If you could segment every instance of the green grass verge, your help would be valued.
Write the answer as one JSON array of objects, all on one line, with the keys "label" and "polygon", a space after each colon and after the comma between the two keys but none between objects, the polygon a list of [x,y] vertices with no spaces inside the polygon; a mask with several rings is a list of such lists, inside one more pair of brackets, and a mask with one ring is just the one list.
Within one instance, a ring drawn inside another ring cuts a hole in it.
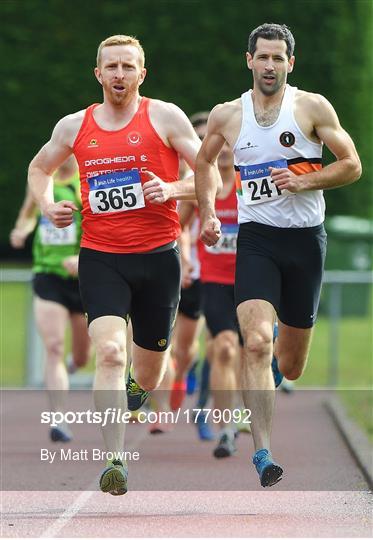
[{"label": "green grass verge", "polygon": [[361,428],[365,431],[369,439],[373,444],[373,399],[372,390],[348,391],[341,392],[340,397],[346,408],[347,414],[356,421]]},{"label": "green grass verge", "polygon": [[[373,443],[373,408],[372,387],[373,383],[372,342],[372,317],[350,317],[342,319],[339,328],[339,340],[338,347],[339,353],[338,376],[337,388],[350,389],[339,393],[342,402],[346,407],[347,412],[367,434]],[[330,327],[330,321],[325,318],[320,318],[316,324],[313,342],[307,367],[302,377],[296,383],[297,387],[307,387],[314,386],[321,387],[329,385],[329,373]]]},{"label": "green grass verge", "polygon": [[25,361],[27,342],[27,315],[31,300],[31,294],[29,286],[22,283],[0,283],[0,317],[1,321],[0,334],[1,340],[0,351],[0,380],[2,386],[20,386],[24,385],[26,377],[26,365]]},{"label": "green grass verge", "polygon": [[[1,284],[1,296],[0,311],[1,319],[0,380],[2,386],[22,387],[25,383],[26,375],[27,316],[31,298],[30,285],[19,283]],[[352,389],[371,388],[373,384],[372,351],[372,317],[370,312],[367,316],[342,318],[339,327],[339,345],[338,387]],[[297,387],[323,387],[329,385],[328,372],[329,367],[330,333],[330,323],[327,317],[321,316],[318,320],[314,333],[313,341],[309,361],[304,374],[297,383]],[[373,439],[372,404],[368,391],[343,392],[342,397],[350,413]],[[92,371],[94,363],[92,359],[84,371]],[[69,334],[66,336],[66,348],[69,348]],[[203,353],[203,342],[201,342],[201,357]]]},{"label": "green grass verge", "polygon": [[[30,286],[26,283],[0,283],[0,318],[1,322],[0,331],[1,340],[0,353],[0,385],[7,387],[21,387],[25,385],[26,381],[27,335],[27,325],[30,309],[32,309],[32,295]],[[70,351],[71,335],[69,329],[66,333],[65,349],[66,353]],[[94,360],[92,357],[88,364],[82,370],[82,372],[92,372],[94,368]]]},{"label": "green grass verge", "polygon": [[[372,358],[372,317],[348,317],[341,319],[339,327],[339,340],[338,347],[339,353],[338,376],[338,387],[361,388],[371,387],[373,383]],[[330,320],[324,317],[320,317],[316,324],[308,363],[301,379],[297,382],[297,386],[325,386],[330,384],[329,375],[329,352],[331,347],[330,338]]]}]

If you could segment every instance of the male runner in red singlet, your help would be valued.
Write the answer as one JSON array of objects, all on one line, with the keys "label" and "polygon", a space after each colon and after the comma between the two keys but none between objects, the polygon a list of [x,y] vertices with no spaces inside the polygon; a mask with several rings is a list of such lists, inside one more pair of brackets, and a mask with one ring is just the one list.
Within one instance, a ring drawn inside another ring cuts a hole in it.
[{"label": "male runner in red singlet", "polygon": [[[198,338],[201,331],[202,315],[200,277],[200,265],[198,255],[197,245],[199,234],[199,221],[196,214],[196,201],[181,201],[178,206],[180,222],[182,218],[180,211],[181,207],[187,210],[189,225],[183,229],[183,233],[180,237],[179,243],[181,254],[181,265],[182,273],[180,302],[174,328],[172,342],[172,356],[175,362],[175,378],[170,397],[171,409],[176,410],[181,406],[187,390],[186,375],[197,355],[199,345]],[[207,125],[208,112],[199,112],[191,115],[190,120],[200,140],[203,140]],[[208,424],[205,423],[207,439],[209,439]],[[190,172],[185,171],[185,176]]]},{"label": "male runner in red singlet", "polygon": [[[207,133],[197,160],[196,189],[201,219],[201,238],[209,246],[214,245],[220,237],[220,224],[214,208],[216,190],[212,167],[221,148],[226,140],[234,152],[238,186],[238,218],[240,225],[238,237],[235,291],[237,311],[244,342],[244,357],[242,377],[245,405],[252,410],[251,424],[256,453],[253,458],[262,486],[272,486],[281,479],[283,469],[271,459],[270,434],[274,403],[273,381],[271,370],[273,328],[276,312],[279,320],[279,335],[274,347],[281,374],[292,380],[301,375],[306,363],[319,300],[326,246],[326,236],[323,226],[325,206],[321,190],[343,186],[358,179],[361,174],[361,164],[353,142],[342,128],[331,104],[323,96],[299,90],[286,84],[287,74],[293,72],[295,39],[285,25],[263,24],[252,32],[249,38],[247,57],[248,68],[253,72],[254,87],[238,99],[216,106],[209,117]],[[326,144],[336,158],[335,162],[321,169],[322,143]]]},{"label": "male runner in red singlet", "polygon": [[[89,332],[97,353],[96,373],[94,385],[96,410],[104,412],[108,407],[125,410],[124,374],[126,359],[126,320],[131,317],[133,329],[133,372],[128,381],[128,406],[132,411],[141,406],[149,391],[155,389],[162,379],[171,330],[179,299],[180,275],[179,256],[175,241],[180,231],[175,199],[194,197],[194,177],[178,181],[179,153],[193,169],[200,142],[185,114],[176,105],[139,96],[139,88],[145,79],[144,52],[138,40],[129,36],[118,35],[107,38],[99,45],[95,75],[103,89],[103,102],[65,117],[58,122],[49,141],[32,160],[29,170],[29,183],[43,213],[58,227],[66,227],[72,222],[75,206],[66,200],[54,204],[51,173],[73,152],[79,164],[83,207],[83,230],[79,266],[79,275],[82,298],[88,317]],[[117,496],[127,491],[127,466],[118,459],[108,464],[100,479],[101,490]],[[118,452],[123,450],[124,423],[103,427],[103,435],[107,451]]]},{"label": "male runner in red singlet", "polygon": [[[213,453],[215,457],[220,458],[232,456],[235,452],[235,432],[232,412],[236,404],[234,400],[237,388],[237,377],[239,358],[239,327],[235,308],[234,295],[234,288],[236,257],[236,245],[238,228],[237,217],[237,206],[235,184],[235,175],[233,163],[233,155],[227,143],[219,153],[218,164],[223,184],[222,190],[215,201],[216,213],[222,224],[222,234],[217,244],[209,247],[198,241],[198,249],[201,272],[200,276],[201,282],[202,304],[208,330],[212,337],[209,358],[211,364],[210,385],[212,391],[215,410],[220,411],[219,419],[220,431],[218,438],[218,443]],[[194,212],[195,202],[181,202],[180,215],[182,224]]]},{"label": "male runner in red singlet", "polygon": [[221,414],[219,421],[220,431],[218,435],[218,443],[213,452],[214,456],[218,458],[231,456],[235,451],[235,433],[233,418],[230,414],[236,405],[235,399],[240,351],[239,343],[240,335],[234,300],[234,282],[236,259],[236,248],[238,227],[237,218],[237,208],[235,188],[235,178],[232,152],[226,143],[219,154],[217,162],[223,183],[223,189],[217,197],[215,203],[215,208],[222,225],[222,234],[218,243],[213,246],[206,246],[200,239],[198,245],[201,268],[202,302],[207,327],[212,336],[211,355],[210,387],[212,392],[214,409],[219,410]]}]

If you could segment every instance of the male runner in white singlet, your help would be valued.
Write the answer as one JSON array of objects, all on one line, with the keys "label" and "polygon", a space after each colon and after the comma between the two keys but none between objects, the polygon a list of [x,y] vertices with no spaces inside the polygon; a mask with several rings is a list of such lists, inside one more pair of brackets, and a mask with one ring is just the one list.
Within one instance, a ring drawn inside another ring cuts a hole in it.
[{"label": "male runner in white singlet", "polygon": [[[263,487],[273,485],[281,479],[283,470],[272,458],[270,450],[270,434],[274,403],[273,381],[271,363],[273,351],[273,327],[276,315],[279,321],[279,335],[274,347],[279,369],[277,385],[283,375],[292,380],[299,378],[305,367],[310,346],[312,329],[318,308],[326,246],[326,236],[323,225],[325,205],[322,191],[355,182],[361,176],[361,165],[353,141],[342,127],[332,106],[324,97],[287,85],[287,76],[294,68],[294,37],[285,25],[263,24],[250,33],[246,63],[253,74],[253,88],[236,100],[215,106],[209,118],[207,134],[197,159],[196,191],[200,209],[202,239],[209,247],[219,240],[221,226],[214,209],[216,190],[213,174],[213,165],[225,141],[233,148],[236,168],[239,230],[237,250],[235,293],[238,317],[244,341],[244,354],[242,378],[245,406],[252,410],[252,432],[256,451],[253,459]],[[331,151],[337,160],[322,169],[321,162],[323,142]]]}]

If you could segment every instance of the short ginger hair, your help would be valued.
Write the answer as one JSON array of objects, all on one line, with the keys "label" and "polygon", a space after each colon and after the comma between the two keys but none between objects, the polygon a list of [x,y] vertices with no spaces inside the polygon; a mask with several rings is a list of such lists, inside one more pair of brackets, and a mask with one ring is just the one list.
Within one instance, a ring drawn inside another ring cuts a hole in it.
[{"label": "short ginger hair", "polygon": [[139,40],[133,36],[123,35],[114,35],[107,38],[101,42],[98,48],[97,53],[97,59],[96,57],[97,66],[99,66],[101,59],[101,52],[104,47],[119,45],[131,45],[137,48],[140,54],[140,60],[141,68],[143,68],[145,63],[145,54],[142,46]]}]

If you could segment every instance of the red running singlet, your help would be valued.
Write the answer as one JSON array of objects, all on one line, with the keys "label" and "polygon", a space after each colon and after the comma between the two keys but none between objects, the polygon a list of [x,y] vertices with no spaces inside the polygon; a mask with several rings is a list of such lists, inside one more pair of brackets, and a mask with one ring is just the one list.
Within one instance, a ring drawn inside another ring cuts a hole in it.
[{"label": "red running singlet", "polygon": [[221,236],[218,241],[214,246],[208,247],[200,240],[198,242],[199,256],[201,268],[200,282],[210,282],[228,285],[233,285],[235,280],[236,251],[238,228],[238,222],[237,201],[235,185],[233,184],[232,189],[228,196],[224,199],[216,198],[215,205],[216,214],[221,223]]},{"label": "red running singlet", "polygon": [[152,125],[149,116],[149,98],[142,97],[138,110],[128,125],[120,130],[110,131],[101,128],[94,119],[93,111],[99,104],[94,104],[87,108],[83,122],[73,146],[73,150],[79,165],[83,210],[82,235],[81,246],[99,251],[115,253],[139,253],[149,251],[176,239],[181,232],[176,207],[176,201],[170,200],[162,204],[151,204],[145,200],[141,185],[150,179],[143,171],[149,170],[166,182],[172,182],[178,179],[179,158],[175,150],[166,146]]}]

